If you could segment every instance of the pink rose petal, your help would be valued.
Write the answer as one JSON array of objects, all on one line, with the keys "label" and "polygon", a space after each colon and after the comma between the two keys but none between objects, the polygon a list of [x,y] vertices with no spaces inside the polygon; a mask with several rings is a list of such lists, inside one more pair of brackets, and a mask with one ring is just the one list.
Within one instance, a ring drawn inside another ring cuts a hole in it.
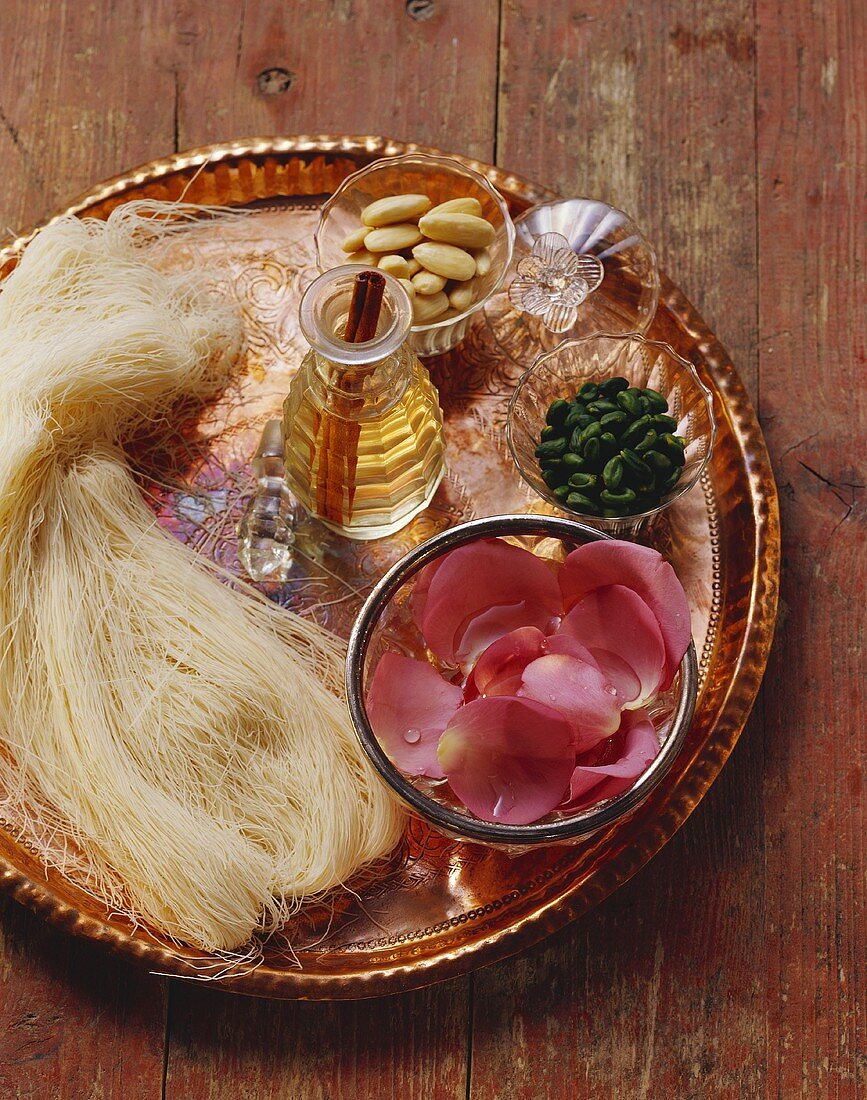
[{"label": "pink rose petal", "polygon": [[366,708],[371,726],[383,748],[397,767],[407,774],[441,778],[443,773],[436,756],[437,745],[441,734],[462,701],[461,687],[448,683],[430,664],[387,651],[377,664],[366,699]]},{"label": "pink rose petal", "polygon": [[555,573],[550,566],[528,551],[499,539],[480,540],[458,548],[443,557],[442,563],[432,576],[423,605],[420,628],[427,646],[446,663],[467,666],[496,639],[519,627],[534,626],[546,633],[562,611],[560,592]]},{"label": "pink rose petal", "polygon": [[629,542],[605,540],[581,545],[569,554],[559,574],[559,580],[567,613],[587,593],[608,585],[622,585],[635,591],[649,607],[659,626],[665,650],[665,665],[661,689],[665,690],[670,685],[691,640],[690,614],[685,592],[672,567],[653,549]]},{"label": "pink rose petal", "polygon": [[620,758],[614,763],[591,767],[578,765],[572,774],[568,799],[561,808],[567,812],[573,812],[600,801],[615,797],[629,789],[659,753],[660,745],[653,725],[646,711],[624,712],[623,719],[624,741]]},{"label": "pink rose petal", "polygon": [[470,675],[464,690],[464,696],[467,701],[480,696],[516,695],[521,685],[521,676],[527,664],[542,655],[545,637],[541,631],[534,627],[523,627],[512,631],[495,641],[483,652]]},{"label": "pink rose petal", "polygon": [[557,632],[545,638],[544,645],[544,652],[551,654],[559,654],[574,657],[597,668],[597,663],[591,652],[572,634],[563,632],[558,628]]},{"label": "pink rose petal", "polygon": [[615,733],[620,723],[620,704],[613,686],[598,668],[574,657],[550,653],[528,664],[522,676],[523,684],[519,694],[523,697],[531,698],[559,712],[569,723],[573,733],[576,752],[584,752]]},{"label": "pink rose petal", "polygon": [[411,597],[411,606],[413,617],[420,631],[431,583],[436,573],[448,555],[444,555],[435,559],[422,569],[414,580]]},{"label": "pink rose petal", "polygon": [[460,639],[455,651],[456,661],[465,672],[471,668],[488,648],[503,637],[517,629],[534,629],[540,631],[551,624],[551,617],[545,610],[537,613],[528,612],[524,603],[492,607],[480,612],[470,620]]},{"label": "pink rose petal", "polygon": [[569,724],[556,711],[530,700],[499,696],[478,699],[459,708],[441,737],[438,750],[439,762],[456,796],[478,817],[486,821],[509,824],[528,824],[545,816],[563,800],[574,765],[574,748]]},{"label": "pink rose petal", "polygon": [[637,698],[640,691],[640,682],[632,669],[622,659],[611,653],[605,653],[605,666],[603,670],[594,654],[569,633],[564,633],[559,630],[545,639],[544,648],[546,653],[559,654],[575,657],[601,670],[614,687],[622,706]]},{"label": "pink rose petal", "polygon": [[614,685],[623,701],[633,710],[644,705],[658,692],[665,670],[665,651],[659,624],[648,606],[636,591],[615,583],[583,595],[561,622],[558,633],[573,636],[589,649],[599,667]]}]

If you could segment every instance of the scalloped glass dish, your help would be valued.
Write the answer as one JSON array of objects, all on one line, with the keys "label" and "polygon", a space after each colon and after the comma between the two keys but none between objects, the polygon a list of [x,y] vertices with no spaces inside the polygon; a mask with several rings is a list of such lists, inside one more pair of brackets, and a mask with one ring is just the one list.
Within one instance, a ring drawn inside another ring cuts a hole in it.
[{"label": "scalloped glass dish", "polygon": [[500,285],[511,263],[515,231],[505,200],[483,175],[454,159],[417,153],[378,160],[345,179],[323,207],[314,237],[318,267],[321,272],[346,264],[349,258],[340,245],[348,235],[360,227],[362,210],[376,199],[391,195],[420,193],[428,196],[434,205],[459,197],[474,197],[481,203],[483,217],[495,227],[495,239],[488,249],[491,259],[490,270],[483,276],[477,276],[478,291],[472,304],[460,314],[424,325],[412,325],[409,342],[419,356],[431,356],[449,351],[463,339],[473,318]]},{"label": "scalloped glass dish", "polygon": [[[524,481],[552,506],[615,537],[632,536],[696,484],[711,457],[716,433],[712,394],[700,380],[694,367],[665,343],[647,340],[637,333],[622,335],[602,333],[580,339],[567,341],[551,352],[541,356],[522,376],[510,400],[506,428],[507,442],[516,466]],[[540,465],[535,453],[551,402],[559,398],[571,399],[583,384],[619,375],[628,379],[630,386],[654,388],[667,399],[671,416],[677,420],[677,432],[685,441],[685,462],[680,479],[655,508],[635,515],[607,518],[577,513],[563,507],[542,478]]]}]

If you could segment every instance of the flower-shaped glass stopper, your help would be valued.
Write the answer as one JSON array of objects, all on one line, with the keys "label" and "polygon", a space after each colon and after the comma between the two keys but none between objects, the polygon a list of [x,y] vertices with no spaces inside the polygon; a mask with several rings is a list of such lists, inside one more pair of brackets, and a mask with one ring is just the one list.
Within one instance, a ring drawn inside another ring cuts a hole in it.
[{"label": "flower-shaped glass stopper", "polygon": [[523,258],[517,265],[517,274],[509,288],[509,299],[514,308],[522,312],[541,317],[546,328],[555,333],[566,332],[576,323],[580,306],[601,283],[604,276],[603,263],[594,255],[575,253],[566,237],[556,232],[548,232],[536,237],[530,255]]}]

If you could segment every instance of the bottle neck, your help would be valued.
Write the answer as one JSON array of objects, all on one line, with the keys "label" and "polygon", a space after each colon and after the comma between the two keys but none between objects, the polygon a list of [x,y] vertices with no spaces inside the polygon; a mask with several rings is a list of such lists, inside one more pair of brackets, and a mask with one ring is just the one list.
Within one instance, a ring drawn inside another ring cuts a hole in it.
[{"label": "bottle neck", "polygon": [[401,400],[411,380],[414,354],[405,346],[374,362],[349,365],[334,362],[313,348],[309,361],[314,383],[324,391],[324,403],[340,414],[352,418],[381,414]]},{"label": "bottle neck", "polygon": [[408,336],[412,320],[412,308],[406,292],[396,279],[384,273],[385,288],[375,334],[372,339],[359,343],[348,342],[344,337],[356,277],[362,269],[357,265],[346,265],[324,273],[309,286],[302,299],[299,316],[301,329],[317,356],[327,363],[346,367],[354,377],[374,373],[400,349]]}]

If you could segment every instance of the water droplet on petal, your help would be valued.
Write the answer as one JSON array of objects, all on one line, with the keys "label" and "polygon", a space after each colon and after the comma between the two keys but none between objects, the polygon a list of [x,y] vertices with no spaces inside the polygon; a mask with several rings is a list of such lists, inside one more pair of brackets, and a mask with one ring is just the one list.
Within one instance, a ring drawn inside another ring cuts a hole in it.
[{"label": "water droplet on petal", "polygon": [[404,735],[404,740],[410,744],[417,744],[421,738],[421,731],[416,728],[409,728]]}]

